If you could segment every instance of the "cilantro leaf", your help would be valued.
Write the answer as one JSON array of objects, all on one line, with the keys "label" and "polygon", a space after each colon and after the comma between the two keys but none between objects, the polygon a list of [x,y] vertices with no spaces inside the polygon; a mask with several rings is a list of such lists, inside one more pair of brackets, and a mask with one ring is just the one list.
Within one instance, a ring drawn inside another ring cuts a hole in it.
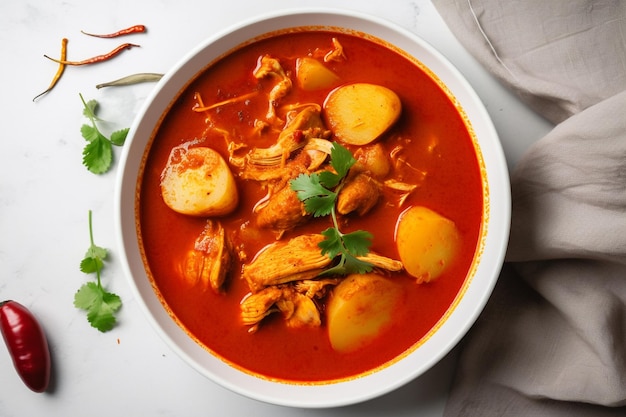
[{"label": "cilantro leaf", "polygon": [[342,146],[337,143],[335,143],[331,149],[331,165],[335,170],[340,177],[342,178],[346,176],[350,168],[356,163],[355,159],[348,149]]},{"label": "cilantro leaf", "polygon": [[75,294],[74,299],[74,307],[85,310],[89,310],[97,303],[99,298],[101,298],[100,290],[95,282],[90,282],[83,284]]},{"label": "cilantro leaf", "polygon": [[305,210],[310,213],[315,217],[322,217],[330,214],[334,206],[337,195],[320,184],[320,178],[318,174],[314,173],[310,175],[301,174],[291,181],[291,187],[297,194],[299,199],[304,202]]},{"label": "cilantro leaf", "polygon": [[85,273],[95,273],[99,270],[103,268],[105,259],[107,255],[107,250],[103,248],[93,245],[87,251],[84,258],[80,264],[80,270]]},{"label": "cilantro leaf", "polygon": [[87,257],[82,260],[80,264],[80,271],[87,274],[91,273],[95,273],[99,270],[103,268],[104,264],[102,260],[89,257]]},{"label": "cilantro leaf", "polygon": [[309,213],[313,213],[314,217],[323,217],[331,214],[334,208],[334,204],[336,197],[331,195],[320,197],[313,199],[309,199],[304,202],[305,210]]},{"label": "cilantro leaf", "polygon": [[298,196],[301,201],[304,201],[310,198],[334,194],[333,192],[327,189],[322,185],[320,183],[318,174],[314,173],[309,175],[305,174],[301,174],[294,179],[290,183],[292,190],[296,191]]},{"label": "cilantro leaf", "polygon": [[[99,120],[96,115],[96,110],[98,106],[98,102],[93,99],[86,102],[83,100],[84,105],[83,114],[85,117],[91,120]],[[81,94],[81,98],[82,100],[82,96]]]},{"label": "cilantro leaf", "polygon": [[81,125],[81,134],[83,138],[89,142],[91,142],[98,139],[100,135],[99,131],[94,127],[86,124]]},{"label": "cilantro leaf", "polygon": [[321,248],[321,254],[327,254],[332,260],[342,252],[342,236],[340,232],[337,228],[332,227],[320,232],[326,239],[322,241],[317,245]]},{"label": "cilantro leaf", "polygon": [[120,297],[115,294],[107,292],[95,282],[89,282],[84,284],[76,293],[74,299],[74,307],[87,311],[87,318],[89,323],[100,331],[105,332],[112,329],[116,323],[115,312],[120,309],[122,303]]},{"label": "cilantro leaf", "polygon": [[360,230],[356,231],[342,235],[345,248],[348,252],[356,256],[365,256],[369,252],[369,248],[371,245],[371,240],[373,239],[373,235],[366,231]]},{"label": "cilantro leaf", "polygon": [[360,274],[371,272],[373,268],[372,264],[366,261],[357,258],[348,253],[343,254],[340,265],[345,274],[355,273]]},{"label": "cilantro leaf", "polygon": [[349,254],[341,254],[339,262],[334,266],[330,268],[323,271],[320,275],[321,276],[348,275],[354,273],[359,274],[363,274],[372,271],[373,267],[369,262],[361,260]]},{"label": "cilantro leaf", "polygon": [[91,125],[83,124],[81,127],[81,134],[88,143],[83,150],[83,163],[91,173],[102,174],[108,171],[112,165],[113,157],[112,145],[122,146],[124,143],[129,130],[128,128],[113,132],[110,139],[105,136],[98,128],[96,122],[100,120],[96,115],[96,111],[98,104],[96,100],[85,101],[81,93],[79,95],[83,104],[83,115],[90,120]]},{"label": "cilantro leaf", "polygon": [[87,251],[85,257],[96,258],[100,260],[104,260],[105,259],[107,255],[107,251],[106,249],[92,244],[88,250]]},{"label": "cilantro leaf", "polygon": [[319,183],[325,187],[331,189],[336,187],[341,181],[344,177],[329,171],[324,171],[319,173]]},{"label": "cilantro leaf", "polygon": [[319,245],[322,250],[322,254],[326,254],[332,259],[339,257],[339,262],[334,266],[326,270],[322,274],[323,276],[338,275],[346,275],[352,273],[363,273],[370,272],[373,267],[369,262],[358,259],[357,256],[365,256],[369,252],[369,248],[373,236],[369,232],[360,230],[346,234],[342,234],[337,228],[329,228],[320,233],[326,237]]},{"label": "cilantro leaf", "polygon": [[83,150],[83,163],[91,173],[100,174],[107,172],[112,162],[113,156],[112,146],[110,141],[100,135],[99,137],[87,144]]},{"label": "cilantro leaf", "polygon": [[89,323],[100,331],[105,332],[113,328],[116,323],[115,312],[119,310],[122,304],[121,300],[119,296],[104,289],[101,282],[101,271],[104,267],[104,261],[107,255],[107,249],[95,245],[93,238],[92,217],[92,212],[89,210],[89,223],[90,245],[83,259],[80,264],[80,270],[85,273],[95,273],[97,278],[96,282],[90,282],[83,284],[74,296],[74,307],[87,311],[87,318]]},{"label": "cilantro leaf", "polygon": [[129,128],[125,128],[114,132],[111,134],[110,139],[113,144],[118,146],[122,146],[124,143],[130,129]]}]

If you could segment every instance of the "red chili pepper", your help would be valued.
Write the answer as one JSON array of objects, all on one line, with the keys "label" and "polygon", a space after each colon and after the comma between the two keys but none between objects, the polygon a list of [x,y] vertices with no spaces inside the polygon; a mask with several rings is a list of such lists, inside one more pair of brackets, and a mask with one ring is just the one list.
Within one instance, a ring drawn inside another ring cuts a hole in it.
[{"label": "red chili pepper", "polygon": [[81,33],[90,36],[102,38],[112,38],[135,33],[141,33],[146,31],[146,27],[143,25],[137,25],[124,29],[120,30],[116,32],[107,34],[94,34],[85,32],[81,30]]},{"label": "red chili pepper", "polygon": [[30,389],[36,392],[44,392],[49,384],[51,369],[51,360],[47,340],[41,326],[35,317],[26,307],[12,300],[8,300],[0,303],[0,329],[14,363],[15,368],[23,381]]},{"label": "red chili pepper", "polygon": [[120,45],[113,50],[108,53],[90,58],[80,61],[75,61],[59,60],[46,55],[43,56],[49,59],[60,64],[78,66],[97,63],[106,61],[112,58],[126,49],[129,49],[133,47],[139,47],[139,45],[129,43],[125,43]]}]

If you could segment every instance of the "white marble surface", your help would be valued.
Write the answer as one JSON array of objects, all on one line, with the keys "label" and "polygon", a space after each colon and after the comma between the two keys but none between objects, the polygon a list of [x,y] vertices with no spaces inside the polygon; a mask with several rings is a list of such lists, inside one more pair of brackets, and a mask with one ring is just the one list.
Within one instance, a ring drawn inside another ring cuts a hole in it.
[{"label": "white marble surface", "polygon": [[[106,132],[129,126],[153,85],[149,84],[115,89],[95,90],[95,84],[137,72],[164,72],[205,37],[245,18],[284,8],[331,6],[352,9],[386,18],[424,38],[451,60],[474,86],[491,115],[502,140],[509,166],[513,166],[526,147],[549,131],[550,125],[536,116],[499,85],[466,52],[448,30],[429,0],[388,0],[384,2],[365,2],[358,0],[322,0],[298,2],[283,0],[213,2],[204,0],[111,0],[103,3],[72,0],[19,0],[0,3],[0,55],[2,59],[0,105],[2,140],[0,155],[0,299],[15,299],[30,308],[40,319],[48,335],[53,361],[53,382],[49,393],[36,394],[25,388],[14,371],[6,348],[0,347],[0,416],[182,416],[237,415],[274,416],[381,416],[441,416],[455,365],[455,351],[421,377],[398,390],[368,403],[329,410],[291,409],[264,404],[241,397],[210,382],[186,365],[159,339],[141,313],[119,264],[113,221],[116,168],[102,177],[91,174],[80,164],[84,142],[78,130],[84,121],[78,93],[101,102],[101,117],[111,122],[105,127]],[[109,249],[111,258],[103,276],[104,285],[121,296],[124,304],[119,316],[120,325],[104,335],[89,326],[84,313],[73,308],[73,295],[87,278],[77,267],[88,246],[87,212],[92,209],[96,243]],[[140,23],[148,26],[148,34],[132,39],[143,46],[108,63],[90,67],[68,68],[55,90],[34,104],[31,99],[47,86],[57,67],[42,54],[58,55],[62,37],[69,38],[69,57],[85,57],[106,51],[118,42],[107,42],[80,35],[80,29],[103,32]]]}]

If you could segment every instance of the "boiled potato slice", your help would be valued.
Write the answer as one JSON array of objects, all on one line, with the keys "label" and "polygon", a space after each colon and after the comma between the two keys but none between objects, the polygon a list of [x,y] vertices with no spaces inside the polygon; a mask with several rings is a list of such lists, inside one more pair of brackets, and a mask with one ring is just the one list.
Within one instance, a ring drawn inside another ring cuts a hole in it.
[{"label": "boiled potato slice", "polygon": [[227,214],[234,210],[238,203],[238,193],[235,181],[230,169],[220,154],[211,148],[203,147],[189,147],[185,144],[172,149],[167,165],[161,175],[161,190],[164,201],[172,210],[183,214],[195,216],[218,216]]},{"label": "boiled potato slice", "polygon": [[345,85],[333,90],[327,97],[324,104],[325,113],[329,126],[337,138],[346,143],[354,145],[364,145],[373,141],[390,128],[400,116],[401,110],[401,101],[395,92],[383,86],[365,83],[356,83]]},{"label": "boiled potato slice", "polygon": [[396,242],[400,258],[407,272],[416,278],[418,283],[432,281],[439,277],[454,260],[458,254],[461,243],[460,234],[454,222],[425,207],[415,206],[404,211],[400,217],[396,229]]},{"label": "boiled potato slice", "polygon": [[401,299],[403,293],[400,286],[391,280],[371,272],[370,274],[353,274],[348,276],[339,284],[335,287],[326,308],[328,333],[331,345],[334,350],[341,352],[350,352],[368,344],[384,331],[391,323],[393,318],[392,312]]},{"label": "boiled potato slice", "polygon": [[300,87],[305,90],[316,90],[330,87],[339,80],[339,76],[316,59],[309,57],[304,57],[296,59],[296,77]]}]

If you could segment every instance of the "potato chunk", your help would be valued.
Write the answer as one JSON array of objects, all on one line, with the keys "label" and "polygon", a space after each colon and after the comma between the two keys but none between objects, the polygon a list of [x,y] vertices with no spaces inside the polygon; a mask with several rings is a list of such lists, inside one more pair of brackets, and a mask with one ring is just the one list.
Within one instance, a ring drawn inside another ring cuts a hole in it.
[{"label": "potato chunk", "polygon": [[458,254],[461,244],[461,236],[454,222],[425,207],[415,206],[404,211],[400,217],[396,229],[396,241],[399,254],[406,271],[417,279],[417,283],[429,282],[438,278],[455,259]]},{"label": "potato chunk", "polygon": [[316,90],[330,87],[339,80],[339,77],[331,70],[315,59],[310,57],[297,58],[296,65],[296,78],[300,87],[305,90]]},{"label": "potato chunk", "polygon": [[348,352],[353,351],[368,344],[378,336],[392,323],[393,317],[392,313],[394,309],[401,301],[403,293],[400,286],[389,279],[373,273],[368,274],[353,274],[348,276],[334,288],[326,309],[329,340],[334,350],[341,352]]},{"label": "potato chunk", "polygon": [[383,86],[365,83],[356,83],[342,86],[330,92],[325,101],[324,106],[325,113],[328,124],[337,138],[346,143],[354,145],[364,145],[372,142],[391,127],[397,120],[401,113],[401,101],[395,92]]},{"label": "potato chunk", "polygon": [[172,149],[166,166],[161,174],[161,190],[164,201],[168,207],[177,212],[188,215],[197,216],[219,216],[227,214],[234,210],[238,203],[238,190],[232,172],[220,154],[211,148],[203,147],[190,147],[187,143]]}]

